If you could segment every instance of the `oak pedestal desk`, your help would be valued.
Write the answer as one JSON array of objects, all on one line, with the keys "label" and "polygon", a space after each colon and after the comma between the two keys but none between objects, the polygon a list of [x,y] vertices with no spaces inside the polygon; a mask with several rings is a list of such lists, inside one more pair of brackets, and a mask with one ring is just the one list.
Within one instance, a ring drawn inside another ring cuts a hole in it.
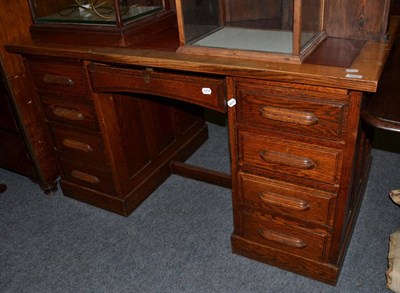
[{"label": "oak pedestal desk", "polygon": [[[386,43],[365,41],[347,65],[342,61],[352,54],[340,51],[341,45],[335,46],[336,52],[322,52],[321,56],[334,56],[332,63],[324,66],[324,60],[316,58],[310,63],[292,64],[190,55],[176,53],[177,33],[173,28],[156,37],[147,39],[133,48],[111,48],[26,42],[7,46],[8,51],[23,55],[36,94],[26,98],[40,106],[53,141],[61,179],[60,184],[65,195],[119,214],[127,216],[160,184],[172,173],[194,178],[232,188],[234,227],[231,240],[232,252],[331,284],[336,283],[357,216],[368,177],[371,159],[367,127],[359,118],[370,92],[375,92],[392,44],[391,40]],[[207,125],[203,117],[203,107],[227,113],[231,156],[231,175],[187,165],[183,162],[207,139]],[[392,21],[392,33],[397,30],[398,21]],[[330,40],[341,43],[346,48],[346,40]]]}]

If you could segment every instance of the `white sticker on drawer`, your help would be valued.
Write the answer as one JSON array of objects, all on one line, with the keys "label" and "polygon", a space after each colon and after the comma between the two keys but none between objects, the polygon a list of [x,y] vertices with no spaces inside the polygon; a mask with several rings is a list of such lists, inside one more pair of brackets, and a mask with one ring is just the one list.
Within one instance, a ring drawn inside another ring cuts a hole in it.
[{"label": "white sticker on drawer", "polygon": [[346,78],[363,79],[362,78],[364,77],[362,75],[350,74],[346,74]]},{"label": "white sticker on drawer", "polygon": [[229,107],[234,107],[236,105],[236,101],[233,97],[232,99],[230,99],[227,103]]},{"label": "white sticker on drawer", "polygon": [[211,95],[212,93],[212,92],[211,88],[209,88],[203,87],[202,89],[202,93],[205,95]]}]

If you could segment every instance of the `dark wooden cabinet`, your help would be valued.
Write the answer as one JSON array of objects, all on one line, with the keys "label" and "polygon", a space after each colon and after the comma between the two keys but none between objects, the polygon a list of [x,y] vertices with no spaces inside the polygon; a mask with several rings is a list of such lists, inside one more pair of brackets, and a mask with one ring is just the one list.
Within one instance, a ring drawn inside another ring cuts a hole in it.
[{"label": "dark wooden cabinet", "polygon": [[[43,160],[46,161],[42,164],[38,162],[38,158],[28,130],[23,123],[21,114],[31,110],[26,109],[24,110],[16,103],[7,79],[3,70],[1,72],[0,97],[0,167],[23,175],[38,183],[45,193],[49,194],[57,190],[56,179],[58,175],[52,160],[52,152],[49,145],[42,149]],[[44,130],[37,127],[35,130],[38,134],[39,144],[47,143],[45,141],[39,142],[42,135],[38,133]],[[27,93],[23,87],[18,89],[19,94]],[[36,118],[42,116],[38,113],[29,113]]]},{"label": "dark wooden cabinet", "polygon": [[0,93],[0,125],[1,129],[16,132],[18,132],[18,128],[10,103],[10,96],[8,88],[6,84],[6,81],[3,73],[1,74]]},{"label": "dark wooden cabinet", "polygon": [[6,43],[23,39],[29,34],[29,28],[31,24],[29,5],[26,0],[17,0],[10,2],[4,2],[0,13],[0,58],[1,68],[0,101],[0,167],[19,173],[28,177],[39,184],[45,193],[51,193],[57,188],[56,181],[58,174],[53,154],[53,148],[49,141],[49,136],[43,122],[42,110],[35,100],[35,93],[32,87],[30,77],[26,76],[24,65],[21,57],[7,52],[4,47]]},{"label": "dark wooden cabinet", "polygon": [[28,147],[18,124],[17,117],[18,117],[12,105],[12,101],[6,79],[3,70],[1,70],[0,91],[0,167],[13,171],[32,178],[36,178],[36,172],[28,150]]}]

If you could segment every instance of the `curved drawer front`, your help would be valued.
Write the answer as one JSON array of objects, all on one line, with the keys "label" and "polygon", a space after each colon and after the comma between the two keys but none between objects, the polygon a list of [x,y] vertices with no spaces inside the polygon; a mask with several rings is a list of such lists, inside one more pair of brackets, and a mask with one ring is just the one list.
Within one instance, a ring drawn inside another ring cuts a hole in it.
[{"label": "curved drawer front", "polygon": [[243,229],[240,234],[240,236],[248,240],[277,249],[308,258],[320,261],[324,259],[324,253],[327,249],[327,244],[330,236],[325,232],[321,230],[315,230],[303,228],[292,222],[288,222],[277,218],[273,218],[261,213],[246,211],[248,210],[240,210],[239,216]]},{"label": "curved drawer front", "polygon": [[239,131],[239,157],[240,163],[263,168],[277,172],[334,184],[339,182],[342,157],[342,151],[340,150],[303,143],[295,141],[284,140],[280,138],[268,137],[257,135],[243,131]]},{"label": "curved drawer front", "polygon": [[204,77],[195,75],[167,72],[158,72],[152,69],[126,69],[100,65],[92,65],[90,68],[91,79],[93,90],[97,92],[128,92],[158,95],[188,102],[219,111],[225,112],[226,87],[224,78]]},{"label": "curved drawer front", "polygon": [[344,95],[341,96],[343,100],[330,100],[328,94],[324,93],[324,95],[311,92],[300,91],[276,88],[258,88],[248,84],[239,84],[237,92],[238,114],[238,122],[242,124],[307,135],[332,139],[342,139],[345,132],[346,118],[348,110],[347,103],[348,96]]},{"label": "curved drawer front", "polygon": [[333,224],[333,220],[335,205],[335,194],[324,192],[317,190],[266,178],[250,174],[239,172],[239,198],[242,203],[259,209],[260,211],[270,213],[278,213],[292,216],[302,220],[312,221],[331,226]]},{"label": "curved drawer front", "polygon": [[96,115],[93,105],[86,103],[78,103],[68,98],[63,99],[65,100],[50,98],[47,96],[43,96],[41,97],[44,110],[46,117],[49,121],[66,123],[72,125],[90,128],[90,129],[97,130],[98,126]]},{"label": "curved drawer front", "polygon": [[53,62],[49,60],[33,59],[29,61],[29,64],[34,82],[37,89],[40,90],[60,92],[66,92],[70,93],[81,94],[89,99],[90,99],[88,82],[83,64],[80,62]]}]

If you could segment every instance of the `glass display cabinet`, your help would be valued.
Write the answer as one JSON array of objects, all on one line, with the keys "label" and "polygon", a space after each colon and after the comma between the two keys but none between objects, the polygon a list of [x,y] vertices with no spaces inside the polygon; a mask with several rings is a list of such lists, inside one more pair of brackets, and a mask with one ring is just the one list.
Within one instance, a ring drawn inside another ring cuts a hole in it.
[{"label": "glass display cabinet", "polygon": [[[363,18],[357,19],[358,15],[347,15],[346,11],[351,12],[352,1],[338,4],[330,0],[255,0],[251,1],[235,0],[176,0],[176,5],[180,38],[180,47],[177,52],[245,58],[260,60],[276,60],[288,62],[301,63],[328,35],[327,30],[337,37],[341,34],[340,30],[349,31],[363,31],[365,27],[372,28],[371,22],[381,23],[383,10],[387,12],[390,0],[380,1],[371,1],[362,9],[375,14],[368,19]],[[341,24],[345,24],[352,18],[353,23],[349,24],[350,29],[339,28]]]},{"label": "glass display cabinet", "polygon": [[[149,32],[156,33],[166,25],[175,22],[175,15],[170,10],[170,6],[168,1],[160,0],[29,0],[34,23],[31,28],[31,33],[34,40],[41,41],[53,41],[67,43],[97,45],[108,45],[127,46],[131,43],[140,38],[144,38]],[[147,28],[146,32],[143,28]]]},{"label": "glass display cabinet", "polygon": [[27,0],[30,4],[33,20],[31,34],[34,41],[54,42],[81,45],[117,46],[126,47],[133,46],[153,36],[158,37],[167,29],[174,28],[174,33],[178,22],[179,39],[177,33],[171,38],[180,40],[178,52],[207,55],[234,57],[284,62],[301,63],[327,38],[334,38],[385,41],[391,0],[373,0],[360,2],[359,0],[340,1],[332,0],[150,0]]}]

